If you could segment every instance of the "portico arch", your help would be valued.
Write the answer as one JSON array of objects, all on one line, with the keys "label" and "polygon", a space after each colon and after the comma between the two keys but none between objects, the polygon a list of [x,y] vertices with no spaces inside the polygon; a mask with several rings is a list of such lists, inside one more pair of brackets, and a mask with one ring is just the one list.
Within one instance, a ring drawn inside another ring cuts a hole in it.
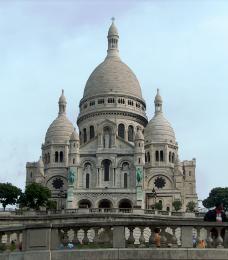
[{"label": "portico arch", "polygon": [[104,199],[100,200],[98,204],[98,208],[113,208],[113,205],[111,201],[107,199]]},{"label": "portico arch", "polygon": [[79,201],[78,204],[78,208],[91,208],[92,204],[90,200],[86,199],[83,199]]},{"label": "portico arch", "polygon": [[127,209],[129,208],[132,208],[132,202],[128,199],[123,199],[119,201],[119,206],[117,207]]}]

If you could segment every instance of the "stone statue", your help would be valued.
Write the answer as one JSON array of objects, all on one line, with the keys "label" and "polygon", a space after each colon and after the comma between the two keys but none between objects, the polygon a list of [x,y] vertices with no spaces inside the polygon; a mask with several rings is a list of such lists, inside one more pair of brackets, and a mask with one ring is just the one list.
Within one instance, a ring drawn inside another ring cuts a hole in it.
[{"label": "stone statue", "polygon": [[69,168],[68,175],[68,183],[69,185],[73,185],[75,181],[76,178],[75,173],[72,168]]},{"label": "stone statue", "polygon": [[139,168],[138,167],[136,171],[136,175],[137,185],[139,185],[141,183],[142,179],[142,170]]}]

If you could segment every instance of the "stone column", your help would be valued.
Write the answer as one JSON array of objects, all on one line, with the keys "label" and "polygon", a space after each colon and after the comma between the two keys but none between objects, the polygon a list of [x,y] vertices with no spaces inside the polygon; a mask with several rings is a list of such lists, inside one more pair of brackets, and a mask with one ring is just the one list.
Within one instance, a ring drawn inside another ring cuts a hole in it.
[{"label": "stone column", "polygon": [[114,226],[113,231],[113,248],[125,248],[125,227],[123,226]]},{"label": "stone column", "polygon": [[181,234],[182,248],[191,248],[193,247],[192,234],[192,227],[190,226],[183,226],[181,229]]}]

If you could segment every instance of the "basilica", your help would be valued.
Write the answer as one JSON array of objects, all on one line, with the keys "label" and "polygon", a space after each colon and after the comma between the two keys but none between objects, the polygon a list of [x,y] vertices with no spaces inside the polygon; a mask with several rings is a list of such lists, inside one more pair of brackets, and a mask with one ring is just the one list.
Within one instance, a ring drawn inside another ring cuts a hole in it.
[{"label": "basilica", "polygon": [[154,101],[154,117],[148,121],[146,113],[146,103],[142,96],[140,84],[132,70],[121,60],[118,47],[119,41],[118,31],[113,21],[109,29],[107,38],[108,42],[107,55],[102,63],[98,65],[88,78],[84,89],[84,93],[79,105],[80,111],[77,120],[78,132],[68,118],[66,112],[67,101],[63,90],[58,102],[59,109],[57,117],[48,128],[42,148],[42,153],[38,162],[27,162],[26,167],[26,185],[35,182],[40,183],[50,189],[52,193],[52,200],[56,201],[59,209],[68,208],[132,208],[153,209],[158,201],[161,205],[163,211],[173,211],[172,203],[176,200],[182,201],[182,211],[186,210],[187,203],[191,201],[197,202],[197,197],[195,183],[195,171],[196,163],[195,159],[180,161],[178,154],[178,145],[173,128],[165,117],[163,110],[163,101],[158,89]]}]

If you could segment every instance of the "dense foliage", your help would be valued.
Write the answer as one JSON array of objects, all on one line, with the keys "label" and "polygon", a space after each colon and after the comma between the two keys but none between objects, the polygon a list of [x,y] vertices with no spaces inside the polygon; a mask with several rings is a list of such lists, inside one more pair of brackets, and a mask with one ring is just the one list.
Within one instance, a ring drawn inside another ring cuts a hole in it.
[{"label": "dense foliage", "polygon": [[207,209],[214,207],[216,203],[223,203],[225,209],[228,210],[228,187],[223,188],[219,187],[215,188],[213,188],[210,192],[208,198],[207,198],[202,202],[204,207],[209,208]]},{"label": "dense foliage", "polygon": [[38,210],[39,208],[43,206],[47,206],[47,204],[51,196],[51,192],[48,188],[41,185],[42,184],[35,183],[33,183],[26,186],[25,191],[21,196],[19,200],[20,206],[21,207],[26,207]]},{"label": "dense foliage", "polygon": [[187,212],[195,212],[197,204],[195,204],[197,203],[193,201],[189,201],[186,206]]},{"label": "dense foliage", "polygon": [[163,202],[156,202],[155,205],[155,209],[158,210],[162,210],[162,206],[163,208],[162,203]]},{"label": "dense foliage", "polygon": [[21,189],[18,188],[10,183],[0,183],[0,202],[2,205],[5,211],[6,206],[9,205],[15,205],[17,203],[18,199],[21,194]]},{"label": "dense foliage", "polygon": [[175,200],[172,204],[175,210],[175,211],[179,211],[181,209],[182,205],[181,201],[179,200]]}]

